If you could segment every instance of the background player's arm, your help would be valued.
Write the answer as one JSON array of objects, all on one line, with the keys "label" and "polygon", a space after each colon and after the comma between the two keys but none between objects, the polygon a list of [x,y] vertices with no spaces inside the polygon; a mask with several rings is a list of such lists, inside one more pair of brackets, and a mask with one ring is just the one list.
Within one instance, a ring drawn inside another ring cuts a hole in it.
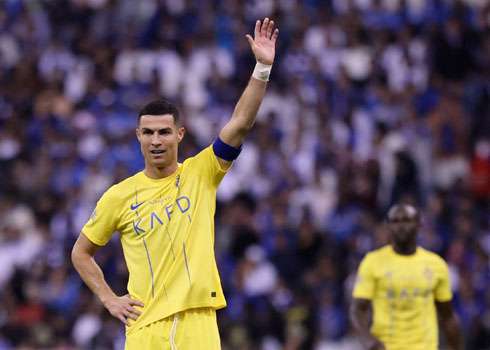
[{"label": "background player's arm", "polygon": [[[249,82],[238,102],[235,107],[233,114],[229,122],[224,126],[219,135],[222,141],[227,144],[234,147],[238,147],[242,144],[245,137],[254,124],[257,114],[265,93],[267,82],[256,79],[252,76]],[[258,62],[267,65],[273,65],[275,54],[275,45],[278,34],[278,28],[273,32],[274,22],[265,17],[263,24],[258,20],[255,27],[254,34],[254,38],[247,34],[247,38],[257,61]],[[230,162],[218,157],[221,167],[225,169],[232,165]]]},{"label": "background player's arm", "polygon": [[107,284],[104,278],[103,272],[94,260],[94,255],[101,247],[90,241],[82,231],[74,246],[72,252],[72,261],[75,268],[80,275],[82,279],[87,285],[97,296],[110,313],[122,321],[126,326],[131,326],[127,318],[137,319],[141,312],[133,307],[133,305],[144,306],[141,302],[130,298],[129,295],[118,297]]},{"label": "background player's arm", "polygon": [[463,350],[463,345],[462,338],[459,321],[457,316],[453,308],[451,301],[446,302],[436,302],[436,306],[438,314],[438,321],[444,333],[446,338],[452,349],[457,350]]},{"label": "background player's arm", "polygon": [[372,303],[370,300],[359,298],[353,298],[350,308],[349,312],[349,316],[351,323],[353,327],[361,336],[361,340],[363,344],[367,350],[385,350],[384,344],[380,340],[376,338],[371,334],[369,329],[372,316]]}]

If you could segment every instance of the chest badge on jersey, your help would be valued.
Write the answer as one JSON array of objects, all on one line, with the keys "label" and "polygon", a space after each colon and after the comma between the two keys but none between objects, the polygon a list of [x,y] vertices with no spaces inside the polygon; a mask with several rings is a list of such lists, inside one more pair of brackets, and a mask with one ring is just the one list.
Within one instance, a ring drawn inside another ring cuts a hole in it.
[{"label": "chest badge on jersey", "polygon": [[434,275],[432,269],[431,269],[428,267],[426,267],[423,273],[424,277],[429,281],[431,281],[433,279]]}]

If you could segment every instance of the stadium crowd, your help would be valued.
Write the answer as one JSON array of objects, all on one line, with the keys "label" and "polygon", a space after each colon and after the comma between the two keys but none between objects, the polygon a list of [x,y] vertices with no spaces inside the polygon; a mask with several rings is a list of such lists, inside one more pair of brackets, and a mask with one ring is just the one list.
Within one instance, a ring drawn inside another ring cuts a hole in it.
[{"label": "stadium crowd", "polygon": [[[348,324],[347,311],[356,270],[363,254],[388,242],[383,217],[389,205],[404,199],[422,208],[424,226],[419,243],[443,256],[450,266],[454,304],[461,321],[467,349],[490,349],[490,38],[490,2],[486,0],[266,0],[247,1],[145,0],[4,0],[0,4],[0,349],[123,349],[124,325],[109,314],[81,281],[71,264],[69,252],[99,197],[108,187],[145,167],[134,131],[139,109],[152,98],[166,98],[180,106],[187,132],[178,157],[183,160],[209,145],[231,115],[233,107],[250,76],[255,63],[244,35],[252,31],[255,18],[272,17],[280,30],[276,61],[258,120],[240,156],[219,187],[216,218],[216,255],[228,307],[218,312],[223,349],[317,349],[359,349],[359,345]],[[110,285],[119,294],[126,294],[127,274],[118,238],[96,256]]]}]

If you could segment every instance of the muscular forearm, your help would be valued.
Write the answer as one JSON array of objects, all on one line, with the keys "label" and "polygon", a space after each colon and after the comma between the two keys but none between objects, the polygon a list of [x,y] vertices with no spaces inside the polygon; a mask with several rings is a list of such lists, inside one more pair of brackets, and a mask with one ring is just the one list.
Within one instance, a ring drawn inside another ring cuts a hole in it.
[{"label": "muscular forearm", "polygon": [[369,312],[366,310],[360,310],[359,307],[353,307],[350,311],[350,318],[351,324],[355,331],[363,338],[367,338],[371,336],[369,328],[370,320]]},{"label": "muscular forearm", "polygon": [[82,252],[73,251],[72,256],[72,261],[75,268],[83,280],[92,291],[101,301],[105,305],[109,300],[117,297],[105,281],[102,271],[90,254]]},{"label": "muscular forearm", "polygon": [[443,322],[442,327],[446,337],[447,341],[453,350],[463,350],[463,345],[462,336],[459,323],[459,321],[454,312],[453,315]]},{"label": "muscular forearm", "polygon": [[361,335],[370,334],[369,328],[371,316],[371,305],[370,301],[364,299],[354,298],[351,303],[349,311],[349,318],[354,329]]},{"label": "muscular forearm", "polygon": [[115,294],[107,284],[104,278],[102,271],[95,261],[93,257],[96,252],[100,247],[90,241],[82,231],[74,247],[72,253],[72,261],[75,268],[78,272],[83,280],[87,285],[101,301],[106,308],[112,315],[120,320],[127,326],[132,326],[128,319],[137,320],[138,317],[142,312],[133,306],[145,307],[141,301],[133,299],[128,294],[121,297],[116,296]]},{"label": "muscular forearm", "polygon": [[448,342],[453,350],[462,350],[463,348],[462,336],[459,323],[459,320],[456,313],[454,311],[451,301],[446,302],[436,302],[436,308],[437,308],[439,324],[443,331]]},{"label": "muscular forearm", "polygon": [[[248,84],[236,105],[231,119],[223,128],[219,135],[222,141],[231,146],[238,147],[243,143],[244,138],[253,126],[256,118],[257,113],[264,97],[268,78],[275,55],[275,44],[279,32],[276,28],[273,32],[274,22],[269,20],[269,18],[265,18],[263,23],[259,20],[256,21],[254,32],[254,37],[248,34],[246,36],[256,60],[257,64]],[[221,166],[224,167],[231,165],[229,161],[222,160]]]},{"label": "muscular forearm", "polygon": [[349,312],[349,316],[351,323],[353,327],[359,335],[363,344],[365,349],[372,350],[380,350],[385,349],[384,344],[370,333],[371,309],[371,302],[367,300],[355,298],[352,302]]},{"label": "muscular forearm", "polygon": [[222,130],[220,137],[229,144],[236,147],[240,146],[244,138],[253,126],[256,118],[257,113],[264,97],[266,89],[267,83],[256,79],[252,77],[235,107],[232,117],[229,123],[229,127]]}]

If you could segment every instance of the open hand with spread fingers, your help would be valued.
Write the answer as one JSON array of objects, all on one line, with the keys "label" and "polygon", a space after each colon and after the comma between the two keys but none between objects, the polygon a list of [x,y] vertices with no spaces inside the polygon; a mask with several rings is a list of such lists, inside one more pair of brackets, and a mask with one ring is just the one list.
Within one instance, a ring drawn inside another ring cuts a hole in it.
[{"label": "open hand with spread fingers", "polygon": [[279,30],[277,29],[273,30],[274,25],[274,21],[265,18],[262,24],[260,20],[257,19],[254,32],[254,38],[248,34],[246,36],[257,61],[258,62],[267,65],[272,65],[274,60],[275,54],[275,46],[276,40],[278,36]]}]

